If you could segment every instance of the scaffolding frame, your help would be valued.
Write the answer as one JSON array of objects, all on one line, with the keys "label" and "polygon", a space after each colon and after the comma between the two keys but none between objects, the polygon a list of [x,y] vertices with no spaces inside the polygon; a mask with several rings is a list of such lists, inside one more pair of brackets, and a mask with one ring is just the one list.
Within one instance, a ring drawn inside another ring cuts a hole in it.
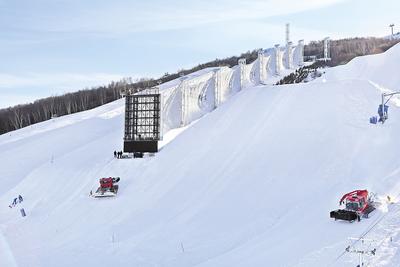
[{"label": "scaffolding frame", "polygon": [[151,91],[147,92],[143,92],[140,94],[126,95],[125,104],[125,122],[124,145],[124,152],[157,152],[158,148],[158,142],[161,138],[161,117],[160,119],[161,111],[161,97],[158,91]]}]

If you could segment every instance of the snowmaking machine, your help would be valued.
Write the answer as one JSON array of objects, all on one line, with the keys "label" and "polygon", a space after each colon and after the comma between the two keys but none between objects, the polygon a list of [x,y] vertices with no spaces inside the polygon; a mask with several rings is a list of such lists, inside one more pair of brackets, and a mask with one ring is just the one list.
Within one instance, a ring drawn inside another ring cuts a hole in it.
[{"label": "snowmaking machine", "polygon": [[374,204],[370,195],[367,190],[356,190],[346,194],[342,196],[339,203],[340,205],[345,204],[345,208],[336,210],[330,212],[330,218],[334,218],[336,220],[343,220],[351,222],[356,221],[354,220],[360,221],[361,217],[368,218],[368,216],[375,208]]},{"label": "snowmaking machine", "polygon": [[117,183],[120,181],[120,177],[109,177],[107,178],[101,178],[99,181],[100,185],[96,191],[97,192],[93,193],[91,191],[91,196],[96,197],[94,198],[101,197],[112,197],[116,195],[118,191],[118,187]]}]

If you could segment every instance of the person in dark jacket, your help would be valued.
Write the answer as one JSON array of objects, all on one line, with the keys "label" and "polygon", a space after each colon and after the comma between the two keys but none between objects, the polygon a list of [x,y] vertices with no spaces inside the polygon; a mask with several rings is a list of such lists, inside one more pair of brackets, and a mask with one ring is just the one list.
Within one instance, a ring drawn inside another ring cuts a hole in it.
[{"label": "person in dark jacket", "polygon": [[18,197],[18,198],[20,204],[23,200],[22,196],[20,194]]},{"label": "person in dark jacket", "polygon": [[118,157],[117,156],[117,152],[115,151],[114,151],[114,158]]}]

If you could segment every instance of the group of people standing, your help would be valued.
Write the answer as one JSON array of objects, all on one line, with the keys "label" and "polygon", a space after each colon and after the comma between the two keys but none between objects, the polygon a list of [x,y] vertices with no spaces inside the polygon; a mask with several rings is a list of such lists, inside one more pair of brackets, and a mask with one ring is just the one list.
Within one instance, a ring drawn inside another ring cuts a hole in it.
[{"label": "group of people standing", "polygon": [[118,151],[114,151],[114,158],[120,158],[118,159],[122,158],[123,152],[121,151],[116,152]]},{"label": "group of people standing", "polygon": [[14,198],[13,202],[9,205],[9,208],[15,207],[17,204],[22,202],[23,200],[23,198],[20,194],[18,197]]}]

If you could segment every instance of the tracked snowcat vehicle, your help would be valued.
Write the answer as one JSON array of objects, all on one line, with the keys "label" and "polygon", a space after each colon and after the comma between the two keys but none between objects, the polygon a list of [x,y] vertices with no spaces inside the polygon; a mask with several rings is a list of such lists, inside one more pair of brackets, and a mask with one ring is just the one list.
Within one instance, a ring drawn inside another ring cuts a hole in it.
[{"label": "tracked snowcat vehicle", "polygon": [[368,218],[368,216],[375,208],[374,204],[367,190],[356,190],[346,194],[342,196],[339,203],[340,205],[345,204],[345,208],[336,210],[330,212],[330,218],[334,218],[336,220],[343,220],[351,222],[356,221],[354,220],[360,221],[361,217]]},{"label": "tracked snowcat vehicle", "polygon": [[118,191],[118,187],[117,183],[121,180],[120,179],[119,177],[110,177],[108,178],[101,178],[99,181],[100,185],[96,191],[95,193],[91,194],[91,196],[96,197],[112,197],[116,195]]}]

